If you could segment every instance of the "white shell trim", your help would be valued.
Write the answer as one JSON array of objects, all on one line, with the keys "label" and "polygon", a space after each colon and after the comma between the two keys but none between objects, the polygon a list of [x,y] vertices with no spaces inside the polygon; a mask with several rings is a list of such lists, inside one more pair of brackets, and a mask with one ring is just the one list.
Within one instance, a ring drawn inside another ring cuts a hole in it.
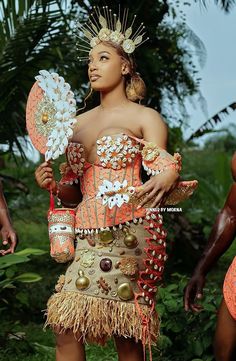
[{"label": "white shell trim", "polygon": [[73,133],[72,128],[76,121],[76,101],[73,93],[70,89],[70,85],[65,82],[64,78],[60,76],[56,73],[50,73],[45,70],[40,70],[39,75],[34,78],[38,81],[39,87],[43,90],[45,94],[54,105],[56,112],[55,117],[57,121],[54,128],[48,137],[47,146],[47,150],[45,156],[46,162],[50,159],[56,159],[61,155],[65,153],[66,148],[68,144],[68,140],[72,137]]},{"label": "white shell trim", "polygon": [[153,176],[157,175],[161,173],[166,169],[168,168],[166,167],[160,170],[155,170],[148,167],[144,162],[143,160],[142,163],[144,169],[147,173],[147,175],[151,175]]}]

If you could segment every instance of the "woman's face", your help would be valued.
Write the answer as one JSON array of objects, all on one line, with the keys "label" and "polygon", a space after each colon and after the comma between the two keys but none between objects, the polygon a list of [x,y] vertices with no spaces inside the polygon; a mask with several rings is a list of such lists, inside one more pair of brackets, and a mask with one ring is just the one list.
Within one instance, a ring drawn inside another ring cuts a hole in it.
[{"label": "woman's face", "polygon": [[127,65],[122,58],[118,54],[116,49],[111,46],[107,45],[103,43],[100,43],[93,48],[90,52],[89,58],[88,73],[92,88],[97,91],[109,91],[115,88],[119,84],[124,81],[122,76],[126,71]]}]

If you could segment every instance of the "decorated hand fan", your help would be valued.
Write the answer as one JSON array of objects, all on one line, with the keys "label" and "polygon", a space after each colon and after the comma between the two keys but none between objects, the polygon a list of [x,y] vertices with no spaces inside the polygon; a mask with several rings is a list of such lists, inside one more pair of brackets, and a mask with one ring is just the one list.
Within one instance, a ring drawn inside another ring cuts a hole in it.
[{"label": "decorated hand fan", "polygon": [[50,73],[45,70],[40,70],[39,75],[35,77],[36,81],[33,86],[29,94],[26,109],[26,124],[29,135],[32,142],[35,147],[40,153],[45,154],[45,160],[55,159],[64,154],[69,140],[73,134],[72,128],[76,121],[76,101],[73,93],[70,89],[70,85],[65,82],[64,78],[55,73]]}]

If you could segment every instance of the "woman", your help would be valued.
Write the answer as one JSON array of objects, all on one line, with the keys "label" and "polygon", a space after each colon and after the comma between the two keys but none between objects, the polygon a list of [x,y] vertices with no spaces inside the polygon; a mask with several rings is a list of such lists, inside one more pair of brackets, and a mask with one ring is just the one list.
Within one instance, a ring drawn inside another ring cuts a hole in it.
[{"label": "woman", "polygon": [[[136,43],[134,39],[127,43],[118,22],[116,30],[112,26],[109,30],[106,22],[100,17],[101,29],[95,37],[90,33],[90,43],[92,48],[89,53],[88,74],[92,90],[100,92],[100,105],[80,115],[67,151],[67,164],[62,167],[63,176],[58,186],[55,181],[50,163],[45,162],[38,167],[35,173],[36,179],[40,187],[49,190],[58,195],[64,205],[76,205],[80,197],[78,183],[70,184],[79,180],[83,198],[77,208],[76,221],[77,246],[75,259],[68,268],[65,277],[60,278],[57,291],[48,301],[47,323],[53,327],[57,340],[57,361],[85,361],[84,340],[93,341],[103,344],[110,335],[114,337],[120,361],[140,361],[144,359],[142,347],[156,341],[158,334],[158,321],[155,312],[155,303],[156,283],[161,277],[166,256],[165,249],[165,232],[162,228],[162,218],[156,208],[173,188],[179,177],[180,161],[178,155],[172,157],[165,151],[167,139],[167,128],[161,117],[156,111],[134,102],[143,98],[145,89],[143,81],[135,71],[133,61],[130,56],[130,46]],[[140,172],[141,163],[152,177],[141,187]],[[129,192],[130,187],[139,187],[134,203]],[[149,204],[150,209],[144,208]]]}]

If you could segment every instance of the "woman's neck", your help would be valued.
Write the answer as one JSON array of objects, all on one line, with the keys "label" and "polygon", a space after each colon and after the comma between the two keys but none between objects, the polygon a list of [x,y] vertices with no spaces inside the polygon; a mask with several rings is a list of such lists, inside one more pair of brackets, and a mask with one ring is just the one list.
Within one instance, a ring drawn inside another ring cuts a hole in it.
[{"label": "woman's neck", "polygon": [[122,86],[122,89],[118,88],[115,88],[115,89],[108,92],[100,92],[100,106],[102,110],[112,110],[117,108],[118,109],[120,108],[128,105],[129,101],[127,98],[123,88]]}]

